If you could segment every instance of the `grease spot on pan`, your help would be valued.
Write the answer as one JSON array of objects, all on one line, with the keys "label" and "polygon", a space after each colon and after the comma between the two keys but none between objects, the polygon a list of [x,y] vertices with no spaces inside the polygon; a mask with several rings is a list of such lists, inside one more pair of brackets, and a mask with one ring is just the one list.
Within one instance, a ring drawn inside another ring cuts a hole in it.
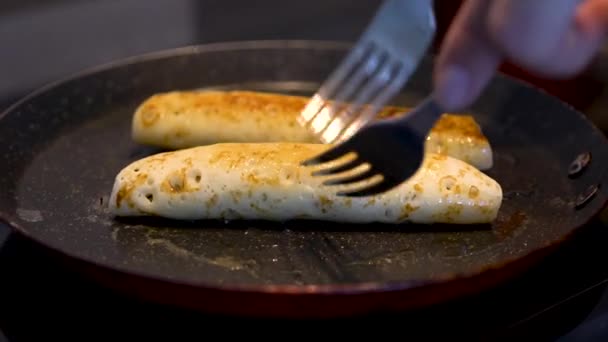
[{"label": "grease spot on pan", "polygon": [[406,260],[414,256],[414,251],[410,249],[402,249],[402,250],[386,252],[381,253],[373,255],[363,259],[350,262],[349,265],[353,266],[362,265],[379,265],[390,264],[394,262],[401,262],[402,260]]},{"label": "grease spot on pan", "polygon": [[27,222],[32,222],[32,223],[44,221],[41,212],[38,210],[33,210],[18,208],[16,212],[20,219],[21,219]]},{"label": "grease spot on pan", "polygon": [[256,273],[252,268],[256,261],[252,260],[249,262],[241,262],[241,261],[229,256],[221,256],[214,258],[210,258],[196,254],[178,245],[171,241],[166,239],[153,237],[147,234],[147,243],[151,246],[159,246],[179,257],[192,259],[198,262],[204,263],[235,271],[242,271],[246,272],[252,276],[257,278],[258,277]]},{"label": "grease spot on pan", "polygon": [[520,230],[527,220],[527,216],[525,212],[521,211],[516,211],[510,215],[499,218],[495,223],[493,230],[496,235],[500,240],[504,240],[512,236],[519,230]]}]

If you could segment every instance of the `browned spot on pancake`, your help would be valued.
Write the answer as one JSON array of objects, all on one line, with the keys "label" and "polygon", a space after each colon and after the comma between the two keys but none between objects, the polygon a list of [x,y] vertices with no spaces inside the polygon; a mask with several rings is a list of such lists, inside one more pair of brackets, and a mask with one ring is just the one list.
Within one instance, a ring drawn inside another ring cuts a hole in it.
[{"label": "browned spot on pancake", "polygon": [[443,222],[448,223],[455,222],[462,212],[463,206],[462,204],[451,204],[450,203],[444,212],[440,212],[433,215],[433,219],[437,220],[439,222]]},{"label": "browned spot on pancake", "polygon": [[143,162],[146,164],[164,163],[165,162],[167,157],[172,153],[170,152],[164,152],[146,158]]},{"label": "browned spot on pancake", "polygon": [[233,190],[235,191],[231,191],[230,194],[232,198],[234,203],[239,203],[240,199],[241,199],[243,194],[242,191],[238,190]]},{"label": "browned spot on pancake", "polygon": [[329,208],[333,206],[333,201],[326,196],[321,195],[320,197],[319,195],[319,203],[322,208]]},{"label": "browned spot on pancake", "polygon": [[229,159],[229,163],[228,168],[231,169],[235,169],[240,168],[244,165],[246,161],[246,157],[241,155],[237,157]]},{"label": "browned spot on pancake", "polygon": [[229,157],[231,153],[228,151],[221,151],[217,153],[212,155],[209,159],[208,161],[209,165],[213,165]]},{"label": "browned spot on pancake", "polygon": [[126,201],[128,206],[132,208],[134,207],[133,199],[131,198],[133,190],[145,183],[148,177],[147,174],[141,173],[136,176],[134,180],[125,184],[121,187],[117,193],[116,200],[116,208],[120,207],[123,201]]},{"label": "browned spot on pancake", "polygon": [[148,105],[143,108],[141,113],[140,114],[140,118],[141,124],[145,127],[149,127],[154,125],[158,120],[160,116],[157,109],[156,109],[154,105]]},{"label": "browned spot on pancake", "polygon": [[468,192],[469,198],[473,199],[477,198],[479,194],[479,190],[476,186],[472,185],[471,187],[470,185],[469,194]]},{"label": "browned spot on pancake", "polygon": [[375,204],[376,200],[375,198],[372,198],[368,200],[364,206],[364,208]]},{"label": "browned spot on pancake", "polygon": [[260,207],[254,203],[252,203],[254,202],[250,203],[250,207],[260,214],[264,215],[268,214],[268,211]]},{"label": "browned spot on pancake", "polygon": [[434,162],[430,162],[426,165],[428,165],[428,169],[434,171],[435,171],[439,170],[440,166],[438,163]]},{"label": "browned spot on pancake", "polygon": [[424,189],[423,188],[421,184],[417,183],[414,186],[414,190],[419,193],[422,193]]},{"label": "browned spot on pancake", "polygon": [[246,173],[242,175],[242,179],[243,179],[251,185],[258,185],[260,182],[256,175],[252,173]]},{"label": "browned spot on pancake", "polygon": [[280,184],[280,180],[278,176],[270,177],[265,176],[254,173],[244,173],[241,178],[245,181],[251,185],[268,185],[275,186]]},{"label": "browned spot on pancake", "polygon": [[[285,178],[281,171],[288,167],[299,173],[299,168],[294,167],[304,160],[323,151],[328,147],[322,144],[279,143],[275,142],[273,143],[227,143],[221,146],[218,146],[216,151],[211,154],[209,160],[210,165],[216,164],[221,167],[229,169],[234,168],[242,169],[249,172],[258,165],[263,165],[265,169],[272,170],[270,173],[277,173],[271,178]],[[271,183],[276,184],[277,180],[270,180]],[[243,179],[248,178],[245,174]]]},{"label": "browned spot on pancake", "polygon": [[458,216],[461,214],[463,207],[463,205],[461,204],[453,204],[448,206],[448,210],[447,211],[450,216],[455,217],[453,216]]},{"label": "browned spot on pancake", "polygon": [[461,189],[460,185],[457,184],[454,188],[454,193],[457,194],[461,194]]},{"label": "browned spot on pancake", "polygon": [[451,191],[457,184],[457,180],[455,177],[451,176],[443,176],[439,181],[440,190],[444,190]]},{"label": "browned spot on pancake", "polygon": [[457,135],[471,139],[486,141],[486,137],[483,135],[479,126],[471,115],[467,115],[449,114],[447,113],[442,115],[440,119],[435,124],[432,130],[433,133],[448,135]]},{"label": "browned spot on pancake", "polygon": [[115,202],[116,207],[120,207],[122,202],[127,196],[129,192],[129,190],[128,186],[124,185],[118,190],[116,198],[116,204]]},{"label": "browned spot on pancake", "polygon": [[289,167],[281,170],[281,175],[285,180],[289,180],[291,181],[299,179],[299,173],[297,168],[293,167]]},{"label": "browned spot on pancake", "polygon": [[212,91],[208,92],[181,92],[181,102],[190,107],[194,108],[198,111],[209,111],[214,110],[216,116],[221,116],[223,120],[232,121],[242,120],[245,115],[250,116],[255,120],[261,114],[265,117],[281,117],[291,119],[295,119],[295,115],[301,111],[309,100],[305,97],[260,92],[244,91]]},{"label": "browned spot on pancake", "polygon": [[410,214],[419,209],[419,206],[413,206],[409,203],[406,203],[401,210],[400,216],[399,216],[398,220],[401,221],[406,219],[409,218]]},{"label": "browned spot on pancake", "polygon": [[461,215],[463,207],[463,205],[461,204],[452,204],[447,207],[446,218],[447,221],[452,221],[456,220],[457,217]]},{"label": "browned spot on pancake", "polygon": [[439,161],[443,161],[447,159],[447,156],[440,154],[433,154],[432,157],[433,160]]},{"label": "browned spot on pancake", "polygon": [[217,205],[218,201],[218,196],[216,193],[212,193],[214,194],[207,200],[205,204],[206,204],[207,209],[209,209]]},{"label": "browned spot on pancake", "polygon": [[189,187],[186,181],[186,174],[187,168],[182,168],[182,169],[171,172],[165,179],[161,185],[160,189],[164,192],[169,193],[174,193],[189,192],[194,190],[193,188]]},{"label": "browned spot on pancake", "polygon": [[182,139],[187,137],[191,134],[189,130],[187,128],[183,127],[176,127],[173,132],[173,136],[177,139]]}]

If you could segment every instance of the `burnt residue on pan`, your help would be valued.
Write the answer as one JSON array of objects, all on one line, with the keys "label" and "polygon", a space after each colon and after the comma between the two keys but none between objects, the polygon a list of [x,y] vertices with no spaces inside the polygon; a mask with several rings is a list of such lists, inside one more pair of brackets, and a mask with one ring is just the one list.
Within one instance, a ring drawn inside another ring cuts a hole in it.
[{"label": "burnt residue on pan", "polygon": [[[238,44],[206,49],[188,49],[120,64],[48,89],[14,107],[0,121],[0,175],[0,215],[22,233],[68,255],[122,272],[184,284],[205,285],[219,288],[239,286],[261,291],[271,288],[278,292],[285,285],[315,285],[339,292],[349,288],[408,289],[416,284],[440,283],[451,289],[451,281],[497,269],[565,239],[594,216],[606,203],[605,188],[608,153],[605,138],[580,114],[538,91],[502,78],[497,78],[471,110],[494,149],[494,167],[486,173],[501,183],[504,191],[504,202],[496,223],[480,226],[344,225],[305,221],[284,224],[264,222],[177,222],[155,218],[120,220],[110,217],[104,209],[116,174],[129,162],[159,151],[134,144],[130,137],[131,117],[139,103],[154,93],[178,89],[194,89],[207,87],[278,91],[294,94],[310,94],[310,84],[320,83],[343,56],[345,46],[323,43],[295,43],[267,42],[241,48]],[[412,105],[430,90],[432,62],[429,58],[415,74],[402,95],[393,102],[397,105]],[[593,161],[580,157],[581,172],[570,165],[583,152],[591,153]],[[585,197],[583,206],[575,206],[581,195]],[[578,177],[567,176],[575,170]],[[597,186],[590,195],[590,186]]]},{"label": "burnt residue on pan", "polygon": [[524,225],[527,218],[525,212],[521,210],[518,210],[509,215],[502,215],[497,220],[493,227],[495,234],[501,239],[507,239],[519,231],[524,230],[525,226]]}]

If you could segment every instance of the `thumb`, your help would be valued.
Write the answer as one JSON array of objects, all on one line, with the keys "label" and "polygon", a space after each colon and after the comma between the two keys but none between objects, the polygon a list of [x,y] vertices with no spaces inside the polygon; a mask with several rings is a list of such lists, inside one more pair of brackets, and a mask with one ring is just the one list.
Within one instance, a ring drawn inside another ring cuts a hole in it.
[{"label": "thumb", "polygon": [[452,23],[443,41],[435,66],[433,76],[435,96],[444,110],[449,111],[457,111],[469,105],[479,94],[487,82],[491,79],[501,60],[499,52],[488,38],[485,28],[487,13],[492,2],[488,0],[467,0],[463,4]]}]

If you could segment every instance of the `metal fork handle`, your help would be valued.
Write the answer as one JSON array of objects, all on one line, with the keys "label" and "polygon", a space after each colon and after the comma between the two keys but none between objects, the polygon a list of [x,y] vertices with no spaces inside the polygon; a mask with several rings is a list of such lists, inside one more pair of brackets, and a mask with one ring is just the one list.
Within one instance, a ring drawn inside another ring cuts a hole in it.
[{"label": "metal fork handle", "polygon": [[[433,0],[385,0],[376,13],[368,27],[361,37],[361,41],[375,41],[393,56],[399,56],[404,59],[404,63],[407,67],[415,68],[422,55],[426,50],[427,42],[426,37],[433,35],[436,30],[436,23],[433,8]],[[408,42],[404,44],[394,44],[399,41]]]},{"label": "metal fork handle", "polygon": [[[371,22],[357,43],[324,83],[302,111],[298,119],[299,123],[307,128],[324,143],[333,143],[346,140],[373,119],[384,105],[402,88],[426,52],[434,37],[436,28],[432,0],[385,0],[374,16]],[[328,100],[334,100],[334,104],[328,104]]]}]

